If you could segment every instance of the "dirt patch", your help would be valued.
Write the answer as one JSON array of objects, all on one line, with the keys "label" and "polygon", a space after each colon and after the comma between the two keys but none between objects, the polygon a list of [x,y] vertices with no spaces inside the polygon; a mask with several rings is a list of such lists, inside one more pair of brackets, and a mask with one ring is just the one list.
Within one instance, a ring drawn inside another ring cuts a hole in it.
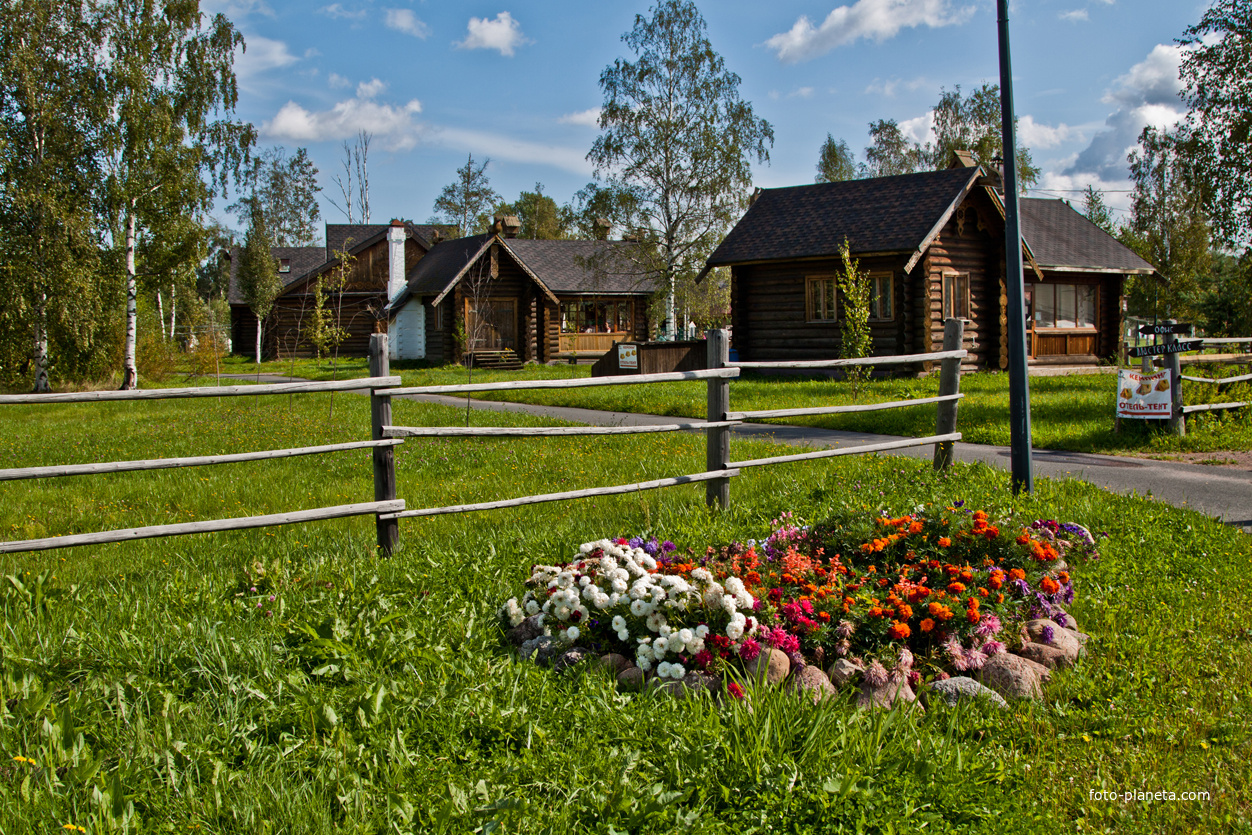
[{"label": "dirt patch", "polygon": [[1183,463],[1205,465],[1247,471],[1252,471],[1252,451],[1217,451],[1215,452],[1175,453],[1164,455],[1154,455],[1140,454],[1135,457],[1140,457],[1172,461]]}]

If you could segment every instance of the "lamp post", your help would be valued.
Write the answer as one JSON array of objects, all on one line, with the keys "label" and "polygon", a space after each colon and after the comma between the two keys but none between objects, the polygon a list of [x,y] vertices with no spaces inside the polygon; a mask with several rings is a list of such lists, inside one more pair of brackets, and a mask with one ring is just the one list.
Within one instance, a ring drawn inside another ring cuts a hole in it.
[{"label": "lamp post", "polygon": [[1008,24],[1008,0],[997,0],[1003,155],[1004,159],[1005,247],[1010,409],[1012,487],[1014,492],[1033,492],[1033,468],[1026,342],[1022,252],[1018,190],[1015,130]]}]

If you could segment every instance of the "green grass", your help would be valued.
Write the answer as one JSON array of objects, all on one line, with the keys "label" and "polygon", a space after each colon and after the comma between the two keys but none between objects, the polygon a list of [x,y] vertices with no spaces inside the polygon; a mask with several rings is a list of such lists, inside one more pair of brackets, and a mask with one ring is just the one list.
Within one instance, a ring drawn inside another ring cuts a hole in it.
[{"label": "green grass", "polygon": [[[1114,431],[1116,377],[1102,373],[1030,378],[1032,441],[1039,448],[1113,454],[1127,452],[1160,455],[1183,452],[1252,449],[1252,410],[1232,410],[1189,416],[1187,437],[1177,438],[1148,421],[1124,420],[1120,434]],[[869,382],[856,399],[847,383],[826,378],[746,375],[730,384],[731,409],[741,411],[885,402],[938,395],[938,377],[883,379]],[[595,409],[702,418],[706,415],[706,384],[697,381],[621,387],[482,394],[482,398]],[[1010,445],[1008,374],[983,372],[962,376],[958,426],[966,443]],[[919,437],[935,433],[935,407],[931,405],[859,414],[790,418],[766,422],[817,426],[831,429]],[[1244,382],[1224,387],[1186,382],[1183,391],[1187,404],[1252,400],[1252,384]],[[475,372],[474,380],[483,382],[530,377],[589,376],[589,366],[528,367],[524,372]],[[465,369],[452,367],[401,370],[405,385],[451,384],[465,382]],[[1195,376],[1234,376],[1235,368],[1188,369]]]},{"label": "green grass", "polygon": [[[390,560],[376,557],[372,519],[0,556],[0,784],[0,832],[53,831],[71,823],[91,832],[727,832],[1252,832],[1248,693],[1252,690],[1249,538],[1200,515],[1076,483],[1040,480],[1035,495],[1013,499],[1004,473],[979,465],[937,474],[920,462],[873,457],[762,468],[733,480],[730,512],[708,513],[700,486],[402,523],[400,548]],[[494,614],[539,561],[560,560],[586,539],[653,531],[691,548],[763,535],[769,519],[788,509],[810,521],[959,500],[1025,521],[1039,517],[1078,521],[1107,534],[1099,561],[1075,567],[1079,594],[1073,613],[1094,641],[1080,667],[1057,674],[1044,703],[997,714],[975,706],[918,713],[859,713],[845,702],[813,707],[780,693],[754,693],[751,707],[620,694],[599,674],[557,677],[507,653]],[[362,439],[369,423],[364,396],[295,397],[3,408],[0,415],[0,467],[220,452]],[[367,453],[343,453],[319,458],[0,485],[0,536],[8,539],[363,501],[372,497]],[[595,439],[408,441],[397,454],[399,494],[415,507],[639,480],[703,469],[702,438],[675,436]],[[1093,801],[1090,791],[1208,791],[1211,801]],[[397,422],[457,423],[460,411],[397,401]],[[244,573],[258,561],[268,570],[255,595]],[[767,454],[766,445],[735,442],[735,458]],[[522,416],[491,415],[492,422],[530,423]]]}]

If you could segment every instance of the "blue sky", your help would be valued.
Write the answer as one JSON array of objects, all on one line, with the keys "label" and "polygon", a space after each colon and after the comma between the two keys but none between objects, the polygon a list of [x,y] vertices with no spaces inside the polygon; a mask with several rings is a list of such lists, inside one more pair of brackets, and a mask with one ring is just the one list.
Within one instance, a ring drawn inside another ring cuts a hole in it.
[{"label": "blue sky", "polygon": [[[593,116],[603,97],[598,83],[600,72],[617,57],[632,58],[620,38],[651,5],[650,0],[560,0],[441,2],[398,0],[207,0],[205,10],[225,12],[244,35],[248,48],[235,63],[241,89],[237,114],[258,126],[261,146],[306,147],[321,173],[323,219],[343,223],[344,215],[326,198],[340,198],[333,177],[342,174],[342,144],[363,129],[373,133],[369,162],[372,221],[401,217],[422,222],[432,217],[434,200],[469,154],[492,161],[487,171],[494,188],[508,201],[539,183],[562,204],[592,178],[585,156],[598,133]],[[819,147],[828,132],[863,156],[869,121],[892,117],[920,138],[941,89],[998,81],[995,0],[781,0],[698,0],[714,48],[742,80],[740,93],[776,131],[770,165],[754,167],[756,186],[771,187],[812,182]],[[1010,15],[1015,97],[1021,138],[1044,173],[1035,196],[1071,197],[1088,184],[1103,188],[1115,209],[1127,206],[1126,153],[1145,124],[1168,125],[1181,116],[1178,36],[1204,12],[1206,0],[1015,0]]]}]

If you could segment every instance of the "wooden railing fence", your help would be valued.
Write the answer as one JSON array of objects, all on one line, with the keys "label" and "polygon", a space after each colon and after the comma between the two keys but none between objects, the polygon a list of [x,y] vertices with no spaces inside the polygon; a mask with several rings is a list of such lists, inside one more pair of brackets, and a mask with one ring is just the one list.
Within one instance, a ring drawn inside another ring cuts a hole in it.
[{"label": "wooden railing fence", "polygon": [[[201,457],[101,463],[0,470],[0,481],[254,461],[368,448],[372,450],[375,501],[262,516],[233,518],[0,543],[0,553],[37,550],[217,531],[225,531],[371,514],[376,516],[378,546],[387,554],[397,545],[400,519],[497,509],[588,497],[614,495],[705,482],[708,506],[729,507],[729,481],[745,468],[934,444],[934,467],[951,466],[954,442],[962,438],[956,427],[960,375],[962,322],[952,318],[945,323],[944,351],[891,357],[791,362],[728,362],[728,332],[708,332],[708,370],[561,380],[529,380],[457,385],[402,387],[399,378],[390,376],[387,335],[373,335],[370,345],[370,378],[350,381],[65,394],[0,396],[0,404],[85,402],[279,394],[303,392],[369,390],[371,398],[371,441]],[[647,481],[441,507],[406,509],[404,500],[397,499],[394,447],[413,437],[559,437],[637,434],[694,430],[706,432],[706,471]],[[704,379],[708,386],[706,420],[656,425],[601,427],[409,427],[392,425],[391,399],[397,396],[431,394],[444,395],[532,389],[557,389],[657,383]],[[887,366],[941,361],[940,394],[935,397],[864,405],[730,412],[729,383],[745,368],[831,369],[856,365]],[[936,435],[841,449],[822,450],[733,462],[729,460],[729,430],[745,420],[859,412],[929,404],[937,405]]]}]

